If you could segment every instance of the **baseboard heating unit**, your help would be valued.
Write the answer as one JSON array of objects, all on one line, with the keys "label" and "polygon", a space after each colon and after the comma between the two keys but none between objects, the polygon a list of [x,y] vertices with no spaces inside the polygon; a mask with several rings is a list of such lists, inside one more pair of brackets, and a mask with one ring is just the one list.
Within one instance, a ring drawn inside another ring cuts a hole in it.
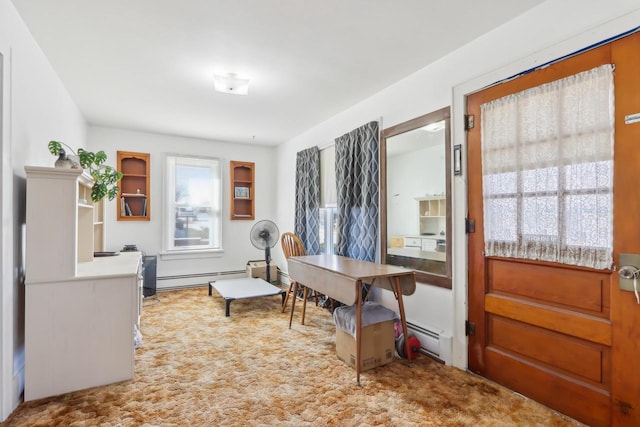
[{"label": "baseboard heating unit", "polygon": [[196,287],[207,286],[210,281],[246,277],[246,270],[237,270],[235,271],[214,272],[166,276],[161,276],[157,277],[158,284],[157,288],[164,291],[186,289]]},{"label": "baseboard heating unit", "polygon": [[421,346],[421,352],[448,365],[452,365],[452,337],[446,332],[432,328],[420,326],[410,322],[407,322],[407,326],[409,334],[413,334],[420,340]]}]

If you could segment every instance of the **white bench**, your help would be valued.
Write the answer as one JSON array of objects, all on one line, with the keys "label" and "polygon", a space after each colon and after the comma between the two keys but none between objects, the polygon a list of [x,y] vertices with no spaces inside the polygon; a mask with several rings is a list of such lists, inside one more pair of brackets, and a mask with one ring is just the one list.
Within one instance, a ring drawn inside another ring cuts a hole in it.
[{"label": "white bench", "polygon": [[265,296],[271,296],[281,294],[283,304],[284,302],[286,291],[267,282],[260,278],[240,278],[238,279],[232,279],[209,282],[209,296],[211,296],[213,288],[224,298],[226,303],[225,314],[228,318],[230,315],[230,303],[234,300],[251,298]]}]

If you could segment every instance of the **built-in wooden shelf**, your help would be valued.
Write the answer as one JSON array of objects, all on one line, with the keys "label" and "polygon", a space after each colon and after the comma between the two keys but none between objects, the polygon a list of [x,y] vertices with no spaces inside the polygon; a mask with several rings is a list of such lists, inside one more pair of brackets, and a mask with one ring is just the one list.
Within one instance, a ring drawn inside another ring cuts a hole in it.
[{"label": "built-in wooden shelf", "polygon": [[124,151],[117,151],[117,167],[119,171],[123,173],[123,177],[119,185],[120,189],[117,207],[117,217],[118,221],[149,221],[150,219],[150,154]]},{"label": "built-in wooden shelf", "polygon": [[251,162],[230,161],[230,220],[252,220],[255,218],[254,209],[254,190],[255,164]]}]

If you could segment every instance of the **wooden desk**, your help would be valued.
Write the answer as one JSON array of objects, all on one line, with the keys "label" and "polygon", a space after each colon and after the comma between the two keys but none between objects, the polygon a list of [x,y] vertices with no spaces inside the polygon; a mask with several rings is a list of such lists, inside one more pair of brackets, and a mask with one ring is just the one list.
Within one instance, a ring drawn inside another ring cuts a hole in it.
[{"label": "wooden desk", "polygon": [[[411,364],[411,352],[409,348],[406,321],[402,295],[412,295],[415,291],[416,285],[414,271],[400,267],[363,261],[335,255],[292,256],[288,260],[289,277],[295,282],[293,291],[296,296],[298,283],[322,293],[347,305],[356,305],[356,365],[357,383],[360,384],[361,356],[361,325],[362,297],[361,292],[363,283],[392,291],[398,302],[403,332],[405,339],[405,352],[408,356],[409,364]],[[290,328],[296,299],[294,297],[290,317],[289,326]]]}]

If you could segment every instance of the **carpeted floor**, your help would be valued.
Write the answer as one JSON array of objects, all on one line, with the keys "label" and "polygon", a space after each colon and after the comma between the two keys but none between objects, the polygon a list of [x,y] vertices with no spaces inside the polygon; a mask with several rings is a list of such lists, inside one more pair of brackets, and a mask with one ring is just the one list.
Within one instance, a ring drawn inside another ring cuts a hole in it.
[{"label": "carpeted floor", "polygon": [[237,301],[231,303],[231,317],[224,317],[224,303],[221,297],[208,297],[207,287],[159,293],[159,300],[145,302],[142,321],[143,345],[136,350],[135,376],[133,380],[21,404],[6,422],[7,426],[300,426],[572,426],[579,424],[488,381],[420,356],[411,368],[399,360],[385,366],[361,373],[361,388],[355,384],[355,372],[335,356],[335,329],[329,312],[313,305],[307,308],[306,326],[299,325],[300,313],[297,306],[292,329],[288,330],[288,314],[279,311],[280,297],[271,297]]}]

